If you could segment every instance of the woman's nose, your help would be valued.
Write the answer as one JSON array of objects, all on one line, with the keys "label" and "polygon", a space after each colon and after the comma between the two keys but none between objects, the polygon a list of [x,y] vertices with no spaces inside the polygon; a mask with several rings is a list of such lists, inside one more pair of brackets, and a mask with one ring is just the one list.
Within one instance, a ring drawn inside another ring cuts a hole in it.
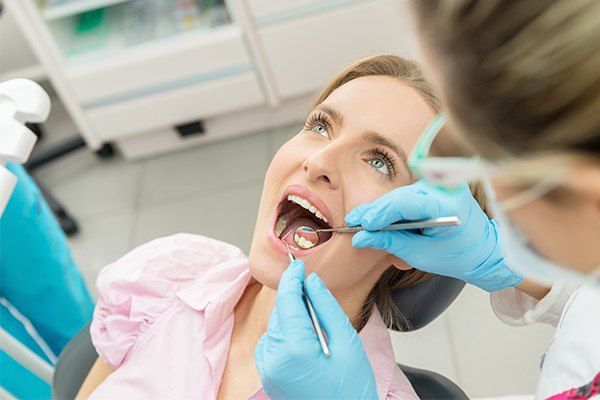
[{"label": "woman's nose", "polygon": [[339,176],[335,162],[331,154],[326,154],[322,151],[307,158],[303,163],[302,167],[308,180],[317,183],[323,183],[332,189],[336,189],[340,183]]}]

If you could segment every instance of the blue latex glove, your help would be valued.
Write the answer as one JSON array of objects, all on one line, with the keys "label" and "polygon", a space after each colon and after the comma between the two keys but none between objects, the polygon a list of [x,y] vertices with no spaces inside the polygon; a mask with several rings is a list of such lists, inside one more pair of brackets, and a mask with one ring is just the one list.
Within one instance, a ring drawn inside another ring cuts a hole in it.
[{"label": "blue latex glove", "polygon": [[[457,278],[491,292],[518,285],[522,282],[523,278],[509,269],[505,264],[499,244],[499,238],[495,221],[489,219],[472,196],[467,184],[462,185],[457,193],[445,193],[422,181],[402,187],[384,195],[370,204],[361,205],[355,208],[344,219],[349,226],[361,225],[368,230],[356,233],[353,237],[353,246],[358,248],[369,247],[376,249],[384,249],[402,259],[409,265],[423,271]],[[426,219],[457,215],[462,222],[460,226],[427,228],[421,232],[409,231],[376,231],[397,221]]]},{"label": "blue latex glove", "polygon": [[313,273],[306,279],[305,288],[326,334],[331,354],[325,358],[302,297],[305,269],[303,262],[297,259],[283,272],[279,285],[275,306],[269,320],[268,330],[260,339],[254,351],[255,360],[265,393],[272,399],[377,399],[377,389],[373,372],[357,332],[353,327],[339,304],[318,276]]}]

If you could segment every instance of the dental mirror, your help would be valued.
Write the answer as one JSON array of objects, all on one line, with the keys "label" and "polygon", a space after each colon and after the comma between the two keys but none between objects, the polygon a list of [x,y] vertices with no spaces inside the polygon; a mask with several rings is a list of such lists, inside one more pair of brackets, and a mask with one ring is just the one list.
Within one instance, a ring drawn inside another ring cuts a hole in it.
[{"label": "dental mirror", "polygon": [[302,227],[297,228],[294,234],[294,241],[297,245],[303,249],[309,249],[317,245],[319,240],[319,236],[316,230],[310,227],[304,226],[300,226]]}]

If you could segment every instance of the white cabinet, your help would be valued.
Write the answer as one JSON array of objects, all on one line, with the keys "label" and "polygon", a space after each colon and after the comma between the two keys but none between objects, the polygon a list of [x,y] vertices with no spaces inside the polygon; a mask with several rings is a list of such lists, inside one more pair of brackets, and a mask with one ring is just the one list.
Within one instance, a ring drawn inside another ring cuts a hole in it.
[{"label": "white cabinet", "polygon": [[91,63],[84,63],[67,67],[65,71],[66,77],[71,83],[78,100],[86,107],[137,98],[182,86],[207,81],[248,71],[253,67],[248,52],[244,45],[240,29],[233,25],[228,25],[211,32],[196,32],[143,45],[117,57],[111,57]]},{"label": "white cabinet", "polygon": [[156,129],[167,128],[196,120],[213,117],[217,115],[231,113],[246,108],[259,105],[264,103],[264,97],[258,84],[257,78],[253,70],[247,72],[224,78],[215,79],[195,84],[185,85],[175,89],[139,97],[131,100],[118,102],[89,109],[87,113],[93,126],[101,139],[105,141],[116,140],[120,138]]},{"label": "white cabinet", "polygon": [[[282,123],[300,120],[316,90],[344,66],[363,57],[381,53],[392,53],[414,57],[416,47],[412,40],[407,0],[42,0],[3,0],[12,18],[16,21],[88,145],[96,149],[108,140],[117,143],[128,157],[137,157],[208,141],[267,128],[275,121]],[[187,15],[182,18],[180,9],[170,9],[164,4],[194,5],[201,11],[190,17],[196,22],[185,29],[173,22],[173,16],[188,23]],[[176,126],[201,121],[206,130],[202,136],[178,136]],[[153,29],[145,28],[150,20]]]},{"label": "white cabinet", "polygon": [[258,33],[263,45],[279,93],[283,98],[296,96],[314,91],[321,87],[327,79],[340,70],[344,66],[361,58],[380,53],[391,53],[411,57],[415,56],[415,44],[410,40],[409,17],[406,2],[394,0],[378,0],[375,1],[349,2],[317,12],[309,12],[297,18],[287,18],[258,27]]}]

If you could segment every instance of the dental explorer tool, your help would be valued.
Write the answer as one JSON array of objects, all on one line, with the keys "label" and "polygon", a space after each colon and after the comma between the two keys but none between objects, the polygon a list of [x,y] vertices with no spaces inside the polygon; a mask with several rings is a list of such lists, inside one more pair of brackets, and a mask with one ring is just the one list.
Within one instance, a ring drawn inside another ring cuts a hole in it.
[{"label": "dental explorer tool", "polygon": [[[313,306],[310,300],[306,294],[303,285],[302,290],[302,295],[307,307],[311,320],[319,341],[320,345],[326,358],[330,355],[330,351],[328,346],[321,326],[319,322]],[[291,252],[289,244],[282,239],[283,243],[285,244],[287,248],[289,261],[291,262],[295,261],[295,258]]]}]

